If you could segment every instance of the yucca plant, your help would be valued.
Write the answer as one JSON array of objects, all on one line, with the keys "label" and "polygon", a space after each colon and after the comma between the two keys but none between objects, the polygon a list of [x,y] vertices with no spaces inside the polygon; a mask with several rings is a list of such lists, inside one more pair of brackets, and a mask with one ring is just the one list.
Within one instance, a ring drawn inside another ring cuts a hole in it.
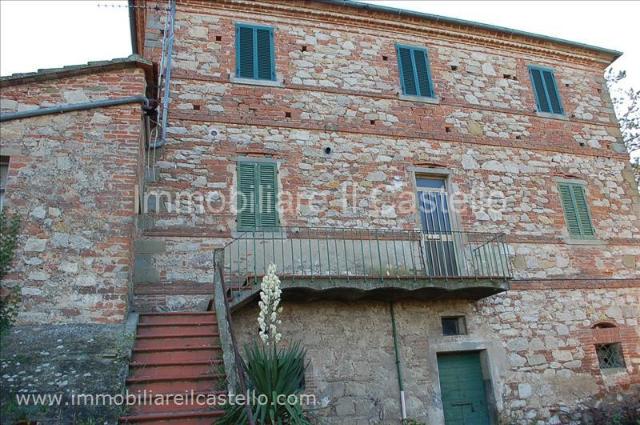
[{"label": "yucca plant", "polygon": [[[278,348],[255,342],[245,348],[245,354],[248,379],[247,386],[250,394],[256,394],[248,401],[256,424],[265,425],[279,425],[283,424],[300,425],[309,425],[298,396],[304,388],[305,350],[298,342],[286,348]],[[241,404],[226,404],[224,417],[220,419],[217,423],[233,425],[249,423],[245,406]]]},{"label": "yucca plant", "polygon": [[[247,388],[250,394],[248,405],[251,410],[254,421],[257,425],[311,425],[304,413],[299,396],[304,388],[305,350],[298,342],[282,348],[277,346],[281,338],[278,327],[281,323],[278,316],[282,309],[279,305],[281,292],[280,281],[275,272],[277,268],[272,264],[268,268],[261,285],[258,322],[259,326],[259,340],[245,347],[245,352],[247,379]],[[229,403],[224,406],[225,416],[216,423],[235,425],[249,423],[246,404]]]}]

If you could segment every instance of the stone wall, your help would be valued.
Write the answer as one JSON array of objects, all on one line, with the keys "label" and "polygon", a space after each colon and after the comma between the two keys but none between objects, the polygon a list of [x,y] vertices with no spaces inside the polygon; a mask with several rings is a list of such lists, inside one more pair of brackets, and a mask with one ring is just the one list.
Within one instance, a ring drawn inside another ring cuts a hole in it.
[{"label": "stone wall", "polygon": [[[133,250],[136,186],[141,179],[142,150],[140,104],[133,104],[15,120],[4,122],[1,129],[2,154],[10,157],[8,183],[6,188],[7,210],[22,216],[22,229],[12,273],[3,280],[3,286],[20,286],[22,297],[19,323],[62,323],[121,322],[126,316]],[[130,68],[15,84],[2,85],[2,112],[11,112],[66,103],[77,103],[100,99],[112,99],[145,94],[146,83],[143,69]]]},{"label": "stone wall", "polygon": [[[128,371],[128,362],[134,339],[134,325],[94,325],[81,324],[17,326],[2,336],[2,346],[0,350],[0,381],[2,388],[0,408],[0,422],[9,424],[18,423],[69,424],[116,424],[127,407],[100,401],[101,395],[114,396],[124,393],[124,384]],[[19,404],[16,396],[24,397],[29,395],[60,397],[61,403],[50,403],[47,399],[44,404],[28,403]],[[76,398],[77,404],[73,405],[71,397],[85,394],[95,398],[82,402],[82,398]],[[92,406],[90,400],[96,401]]]},{"label": "stone wall", "polygon": [[[486,352],[498,414],[509,424],[554,423],[586,424],[585,408],[610,392],[621,396],[625,389],[640,385],[640,336],[638,332],[640,291],[637,287],[633,289],[567,289],[512,291],[474,303],[463,300],[423,302],[406,300],[395,302],[395,309],[408,415],[431,424],[442,424],[441,400],[438,388],[437,353],[462,350],[482,350]],[[314,394],[319,404],[313,414],[321,416],[326,423],[361,424],[399,423],[400,408],[389,305],[374,301],[357,303],[317,301],[312,303],[284,303],[281,331],[286,342],[300,340],[308,350],[307,391]],[[599,369],[595,351],[592,326],[603,321],[617,324],[617,341],[622,343],[627,368],[610,373]],[[257,337],[257,309],[247,308],[235,314],[234,323],[243,344]],[[465,315],[469,334],[465,336],[442,336],[441,316]]]}]

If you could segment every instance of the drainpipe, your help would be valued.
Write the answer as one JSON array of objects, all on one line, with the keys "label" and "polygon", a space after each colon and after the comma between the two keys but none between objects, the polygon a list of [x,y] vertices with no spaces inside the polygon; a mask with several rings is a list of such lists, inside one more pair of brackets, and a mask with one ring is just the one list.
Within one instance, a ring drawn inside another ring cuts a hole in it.
[{"label": "drainpipe", "polygon": [[394,343],[395,360],[397,375],[398,382],[400,394],[401,410],[401,414],[403,423],[407,419],[406,408],[405,396],[399,352],[397,332],[395,316],[394,309],[394,303],[390,301],[390,312],[392,325],[393,345]]},{"label": "drainpipe", "polygon": [[132,96],[116,99],[110,99],[100,100],[70,104],[64,104],[48,107],[11,113],[6,113],[0,114],[0,122],[8,121],[52,114],[64,113],[66,112],[86,110],[105,107],[116,106],[134,103],[141,103],[145,109],[149,107],[149,100],[143,96]]}]

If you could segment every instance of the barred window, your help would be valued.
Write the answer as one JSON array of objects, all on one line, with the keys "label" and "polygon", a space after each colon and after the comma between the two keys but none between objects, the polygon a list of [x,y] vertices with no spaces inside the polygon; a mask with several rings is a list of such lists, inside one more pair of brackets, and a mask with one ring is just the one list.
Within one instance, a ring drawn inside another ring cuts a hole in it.
[{"label": "barred window", "polygon": [[608,344],[600,344],[596,345],[596,351],[599,363],[599,367],[602,369],[619,368],[624,368],[625,364],[621,344],[619,343],[612,343]]}]

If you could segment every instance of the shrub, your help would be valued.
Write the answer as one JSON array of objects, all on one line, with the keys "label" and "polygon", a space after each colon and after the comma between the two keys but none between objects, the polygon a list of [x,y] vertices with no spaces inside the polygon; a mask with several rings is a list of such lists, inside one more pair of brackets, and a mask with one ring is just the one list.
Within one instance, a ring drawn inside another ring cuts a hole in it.
[{"label": "shrub", "polygon": [[[16,215],[9,217],[3,210],[0,214],[0,282],[2,281],[10,269],[17,244],[17,239],[20,227],[20,218]],[[13,323],[18,312],[20,297],[20,288],[0,286],[0,333],[6,331]]]},{"label": "shrub", "polygon": [[[248,389],[250,394],[255,392],[256,398],[248,401],[256,424],[281,424],[304,425],[310,424],[304,413],[298,396],[304,388],[305,351],[298,342],[286,348],[277,348],[273,346],[267,346],[256,342],[245,348],[245,356],[247,360]],[[235,405],[231,404],[225,406],[225,416],[217,423],[233,425],[249,423],[245,406],[240,404]],[[280,403],[275,401],[277,396],[284,396]],[[258,400],[258,395],[262,396],[262,400]],[[289,399],[288,396],[297,396]]]}]

